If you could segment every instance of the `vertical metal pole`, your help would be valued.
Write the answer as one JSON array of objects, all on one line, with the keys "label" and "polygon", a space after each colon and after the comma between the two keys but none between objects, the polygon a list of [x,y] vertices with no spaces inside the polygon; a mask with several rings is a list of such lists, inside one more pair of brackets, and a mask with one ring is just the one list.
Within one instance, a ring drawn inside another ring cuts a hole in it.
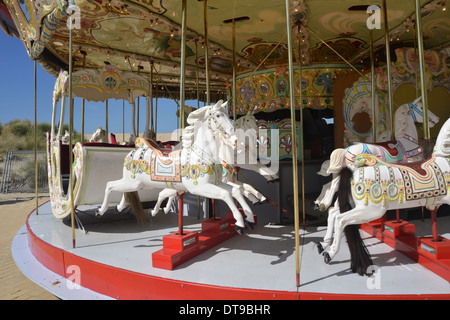
[{"label": "vertical metal pole", "polygon": [[[139,137],[140,133],[139,132],[140,113],[140,96],[137,96],[137,114],[136,118],[137,128],[137,133],[136,137]],[[138,66],[138,70],[137,72],[139,76],[140,74],[140,69]]]},{"label": "vertical metal pole", "polygon": [[34,60],[34,111],[34,133],[35,137],[34,142],[34,147],[35,169],[35,189],[36,211],[36,215],[38,215],[38,173],[37,152],[37,124],[38,126],[37,119],[37,62],[38,61]]},{"label": "vertical metal pole", "polygon": [[155,138],[157,141],[156,137],[156,134],[154,126],[154,116],[153,97],[153,61],[151,61],[150,72],[150,94],[150,99],[151,121],[151,131],[155,134]]},{"label": "vertical metal pole", "polygon": [[73,169],[72,145],[73,123],[73,107],[72,84],[73,58],[72,55],[72,20],[69,16],[70,21],[69,40],[69,163],[70,173],[69,182],[70,202],[71,216],[72,238],[72,244],[74,249],[76,245],[75,234],[74,208],[73,187]]},{"label": "vertical metal pole", "polygon": [[387,73],[388,85],[388,95],[389,101],[388,100],[389,108],[388,106],[390,121],[391,140],[395,140],[394,116],[393,93],[392,83],[391,68],[390,46],[389,41],[389,32],[387,12],[386,0],[383,0],[382,5],[383,3],[383,12],[384,26],[385,36],[386,58]]},{"label": "vertical metal pole", "polygon": [[122,117],[123,121],[122,120],[123,124],[122,122],[123,125],[122,140],[125,141],[125,102],[123,99],[123,111],[122,109],[123,113],[122,111],[123,115],[123,119]]},{"label": "vertical metal pole", "polygon": [[[183,235],[183,202],[184,194],[183,192],[180,196],[179,194],[179,228],[178,235]],[[182,0],[184,1],[186,0]]]},{"label": "vertical metal pole", "polygon": [[233,63],[233,67],[232,82],[233,80],[232,89],[233,91],[232,94],[233,117],[234,121],[236,121],[237,106],[236,87],[236,45],[235,24],[235,19],[233,19],[232,24],[232,37]]},{"label": "vertical metal pole", "polygon": [[303,224],[304,230],[306,227],[306,219],[305,196],[305,182],[304,149],[304,121],[303,114],[302,91],[302,67],[301,50],[300,27],[299,28],[297,37],[298,45],[298,56],[299,64],[298,62],[299,76],[300,87],[299,94],[300,117],[301,131],[300,135],[301,155],[301,159],[302,167],[301,165],[302,173],[302,204],[303,220]]},{"label": "vertical metal pole", "polygon": [[106,100],[105,105],[105,127],[107,143],[109,140],[109,121],[108,117],[109,109],[108,100]]},{"label": "vertical metal pole", "polygon": [[415,0],[416,21],[417,37],[417,43],[419,56],[420,78],[421,93],[422,97],[423,120],[423,124],[425,148],[425,156],[428,157],[430,153],[430,134],[428,110],[428,104],[426,84],[426,80],[424,54],[424,48],[422,28],[421,13],[419,0]]},{"label": "vertical metal pole", "polygon": [[291,118],[292,150],[292,158],[293,180],[294,207],[295,239],[296,265],[296,284],[298,288],[300,285],[300,275],[299,252],[299,220],[298,185],[297,150],[297,145],[295,111],[293,65],[292,48],[292,41],[290,19],[289,0],[285,0],[286,12],[286,23],[287,31],[288,51],[289,73],[289,88],[290,102]]},{"label": "vertical metal pole", "polygon": [[205,56],[205,64],[206,94],[206,105],[210,105],[210,88],[209,69],[209,61],[208,46],[209,48],[208,39],[208,32],[207,11],[207,0],[204,0],[204,26]]},{"label": "vertical metal pole", "polygon": [[[83,97],[82,102],[82,123],[81,138],[81,142],[84,142],[85,123],[85,100]],[[86,53],[83,53],[83,69],[85,69],[86,63]]]},{"label": "vertical metal pole", "polygon": [[195,48],[196,66],[196,87],[197,105],[197,109],[201,108],[200,107],[200,99],[199,82],[199,74],[198,57],[198,44],[196,40],[195,42]]},{"label": "vertical metal pole", "polygon": [[157,78],[156,83],[156,89],[155,106],[155,136],[157,133],[157,129],[158,113],[158,96],[159,92],[158,85],[159,83]]},{"label": "vertical metal pole", "polygon": [[186,0],[182,0],[182,18],[181,23],[182,23],[181,46],[181,59],[180,82],[180,127],[182,131],[184,129],[185,103],[185,72],[186,66],[185,68],[186,45],[186,7]]},{"label": "vertical metal pole", "polygon": [[376,92],[375,71],[375,60],[374,55],[373,34],[373,29],[369,29],[370,43],[370,48],[371,70],[371,94],[372,116],[372,135],[373,143],[376,143],[377,139],[377,126],[376,107],[375,102],[376,104],[376,95],[375,97]]}]

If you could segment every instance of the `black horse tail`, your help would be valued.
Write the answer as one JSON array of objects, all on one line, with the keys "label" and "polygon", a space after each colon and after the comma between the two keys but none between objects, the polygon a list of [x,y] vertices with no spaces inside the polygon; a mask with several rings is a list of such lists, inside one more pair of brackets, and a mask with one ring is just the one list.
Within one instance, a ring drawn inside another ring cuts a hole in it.
[{"label": "black horse tail", "polygon": [[[369,266],[373,265],[371,257],[362,239],[359,231],[360,227],[359,225],[347,225],[344,230],[351,256],[351,268],[352,272],[357,273],[362,276],[372,274],[368,272]],[[349,198],[351,193],[351,178],[353,177],[353,173],[347,166],[340,170],[340,179],[338,193],[338,197],[339,207],[341,214],[352,209]]]}]

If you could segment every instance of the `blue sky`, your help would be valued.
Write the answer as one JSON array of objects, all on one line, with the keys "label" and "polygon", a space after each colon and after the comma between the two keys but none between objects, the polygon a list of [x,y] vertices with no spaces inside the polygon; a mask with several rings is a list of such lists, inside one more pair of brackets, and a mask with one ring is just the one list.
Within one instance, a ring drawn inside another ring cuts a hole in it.
[{"label": "blue sky", "polygon": [[[3,125],[14,119],[28,119],[34,123],[34,63],[28,56],[24,45],[20,39],[9,37],[0,29],[0,121]],[[38,64],[37,69],[37,121],[50,123],[52,114],[52,92],[56,78],[50,75]],[[176,104],[173,100],[165,99],[158,99],[158,132],[171,132],[176,129],[177,120],[175,115],[176,109]],[[105,103],[86,102],[85,134],[91,134],[99,126],[105,127]],[[122,133],[122,101],[109,100],[109,132]],[[75,97],[74,122],[74,129],[81,132],[81,99]],[[131,132],[131,106],[125,101],[125,132]],[[145,125],[145,98],[140,99],[140,121],[139,128],[142,133]],[[197,103],[193,101],[186,101],[186,104],[197,107]],[[68,123],[68,112],[66,107],[65,123]],[[59,110],[56,118],[59,119]]]}]

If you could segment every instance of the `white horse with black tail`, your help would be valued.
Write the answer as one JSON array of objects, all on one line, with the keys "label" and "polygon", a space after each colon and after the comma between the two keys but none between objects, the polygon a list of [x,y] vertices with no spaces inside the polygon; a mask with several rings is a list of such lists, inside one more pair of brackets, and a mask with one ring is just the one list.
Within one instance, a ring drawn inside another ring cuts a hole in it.
[{"label": "white horse with black tail", "polygon": [[[145,214],[139,201],[137,192],[142,189],[166,189],[169,184],[172,189],[182,192],[188,192],[194,195],[225,201],[231,210],[236,221],[236,230],[240,233],[244,232],[245,222],[233,199],[233,192],[231,187],[221,183],[222,175],[222,167],[219,155],[225,145],[235,145],[236,139],[233,126],[228,117],[225,105],[220,100],[216,105],[203,107],[191,113],[187,119],[189,126],[183,132],[181,149],[165,153],[145,139],[138,139],[142,144],[127,155],[124,162],[123,175],[121,179],[108,182],[106,186],[104,200],[101,207],[97,211],[96,215],[101,215],[108,209],[108,200],[110,193],[114,191],[123,192],[124,196],[117,208],[119,212],[125,207],[127,202],[131,204],[138,219]],[[244,219],[254,225],[253,215],[248,214]],[[134,202],[138,206],[133,206]]]},{"label": "white horse with black tail", "polygon": [[[388,163],[404,164],[424,160],[424,151],[419,142],[417,129],[414,123],[424,123],[421,96],[412,102],[400,106],[396,111],[394,116],[395,122],[395,137],[396,141],[379,144],[356,143],[346,148],[341,148],[334,150],[330,156],[330,161],[323,164],[322,175],[327,176],[334,173],[333,179],[336,179],[336,175],[342,168],[346,166],[352,170],[355,168],[354,163],[355,156],[361,154],[371,154]],[[337,190],[338,181],[334,181],[324,186],[323,191],[316,201],[315,200],[316,208],[323,211],[331,205],[333,197]],[[439,118],[430,111],[428,111],[428,118],[430,128],[439,122]]]},{"label": "white horse with black tail", "polygon": [[[342,236],[345,230],[352,257],[352,269],[361,274],[366,273],[367,267],[371,265],[370,255],[365,247],[359,234],[358,225],[381,218],[387,210],[420,207],[424,206],[430,210],[435,210],[444,203],[450,205],[450,119],[448,119],[440,130],[432,156],[428,159],[419,164],[414,164],[414,167],[389,163],[381,160],[373,155],[362,154],[355,157],[355,168],[353,172],[347,167],[341,170],[338,197],[338,208],[336,212],[334,224],[334,238],[328,250],[323,252],[325,263],[329,263],[336,255],[339,249]],[[319,252],[323,250],[322,244],[318,244]]]}]

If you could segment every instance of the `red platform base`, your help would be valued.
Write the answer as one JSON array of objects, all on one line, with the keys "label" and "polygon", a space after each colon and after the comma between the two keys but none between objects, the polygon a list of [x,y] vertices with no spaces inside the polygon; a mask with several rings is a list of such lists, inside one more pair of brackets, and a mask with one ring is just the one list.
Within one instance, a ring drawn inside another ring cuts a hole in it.
[{"label": "red platform base", "polygon": [[375,223],[361,225],[361,229],[379,239],[383,242],[397,250],[448,281],[450,281],[450,240],[440,237],[436,243],[431,237],[424,238],[416,237],[414,225],[405,221],[387,221],[383,232],[382,225]]},{"label": "red platform base", "polygon": [[170,270],[200,254],[220,243],[238,234],[234,229],[234,219],[229,217],[224,219],[218,218],[212,218],[202,222],[202,232],[183,232],[183,236],[177,233],[173,233],[163,237],[163,249],[157,251],[152,254],[152,263],[153,267]]}]

